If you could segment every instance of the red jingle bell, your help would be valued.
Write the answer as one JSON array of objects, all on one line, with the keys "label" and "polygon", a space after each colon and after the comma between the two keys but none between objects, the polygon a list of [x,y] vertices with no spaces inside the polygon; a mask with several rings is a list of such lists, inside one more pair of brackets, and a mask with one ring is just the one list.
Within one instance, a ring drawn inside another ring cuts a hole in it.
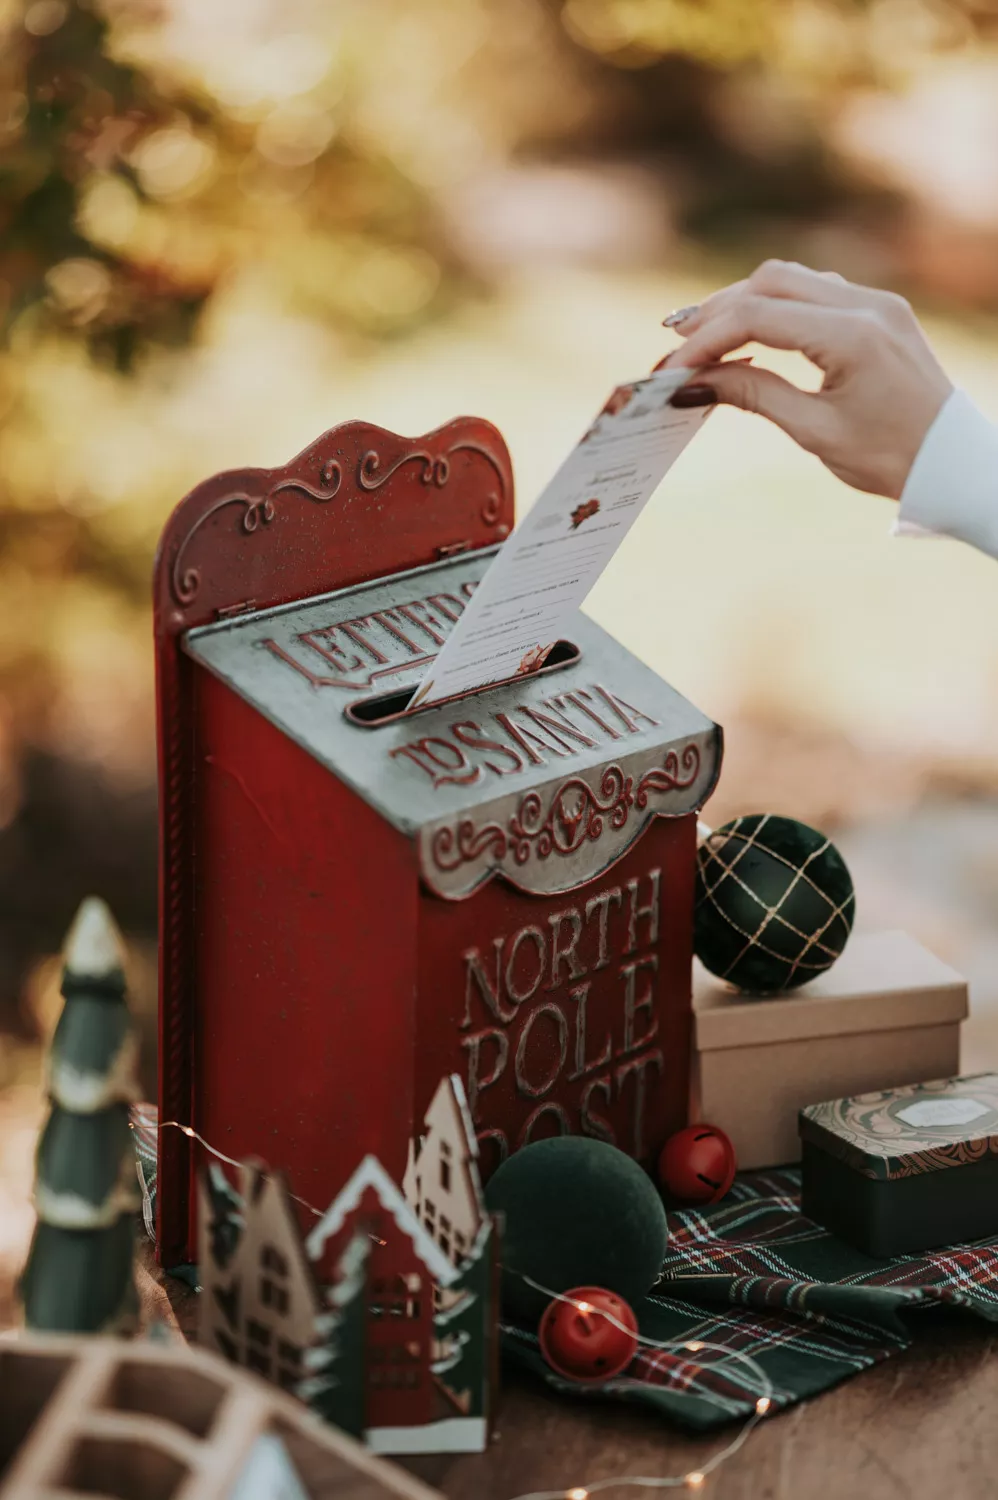
[{"label": "red jingle bell", "polygon": [[579,1287],[564,1293],[565,1300],[554,1300],[547,1306],[539,1326],[539,1341],[544,1358],[556,1373],[578,1382],[597,1384],[619,1374],[631,1361],[638,1348],[637,1321],[629,1304],[615,1293],[599,1287]]},{"label": "red jingle bell", "polygon": [[733,1146],[727,1135],[717,1127],[706,1123],[686,1127],[669,1138],[660,1154],[658,1175],[662,1188],[678,1201],[691,1204],[714,1204],[724,1197],[731,1187],[738,1166]]}]

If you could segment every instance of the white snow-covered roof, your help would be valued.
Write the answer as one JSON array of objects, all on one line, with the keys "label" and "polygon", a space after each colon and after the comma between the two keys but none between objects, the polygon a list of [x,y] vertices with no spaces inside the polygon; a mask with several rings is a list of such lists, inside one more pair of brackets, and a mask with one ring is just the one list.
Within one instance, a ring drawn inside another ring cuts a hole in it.
[{"label": "white snow-covered roof", "polygon": [[367,1154],[306,1240],[306,1250],[312,1260],[319,1258],[327,1241],[342,1228],[347,1218],[358,1206],[366,1189],[373,1189],[383,1207],[412,1242],[418,1256],[439,1285],[448,1287],[457,1277],[457,1271],[415,1216],[400,1191],[377,1159]]},{"label": "white snow-covered roof", "polygon": [[479,1149],[477,1135],[472,1118],[463,1081],[459,1075],[455,1073],[442,1081],[441,1087],[449,1084],[459,1112],[466,1139],[469,1162],[477,1162],[479,1155]]},{"label": "white snow-covered roof", "polygon": [[124,967],[124,947],[121,935],[106,903],[98,897],[91,896],[84,899],[76,914],[65,943],[64,960],[67,969],[76,976],[101,978]]},{"label": "white snow-covered roof", "polygon": [[[451,1074],[442,1078],[434,1093],[424,1119],[426,1133],[421,1139],[418,1152],[413,1163],[411,1175],[414,1181],[418,1175],[424,1150],[434,1136],[448,1141],[458,1157],[455,1168],[464,1175],[472,1221],[479,1226],[486,1214],[478,1163],[479,1147],[463,1083],[459,1075]],[[411,1170],[407,1167],[407,1189]]]}]

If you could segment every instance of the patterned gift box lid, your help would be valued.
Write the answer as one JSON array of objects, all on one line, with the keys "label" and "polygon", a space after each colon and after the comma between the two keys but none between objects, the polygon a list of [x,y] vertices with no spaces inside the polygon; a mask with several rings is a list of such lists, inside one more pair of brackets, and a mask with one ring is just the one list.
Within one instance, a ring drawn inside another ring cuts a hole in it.
[{"label": "patterned gift box lid", "polygon": [[799,1116],[799,1137],[847,1164],[852,1170],[871,1179],[894,1180],[972,1163],[998,1153],[998,1074],[990,1072],[911,1085],[829,1101],[801,1109]]}]

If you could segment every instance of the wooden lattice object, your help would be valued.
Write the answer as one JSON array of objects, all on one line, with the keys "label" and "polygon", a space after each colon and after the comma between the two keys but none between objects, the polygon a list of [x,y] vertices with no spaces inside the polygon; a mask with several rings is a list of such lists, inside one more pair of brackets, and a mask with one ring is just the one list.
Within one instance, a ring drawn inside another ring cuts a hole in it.
[{"label": "wooden lattice object", "polygon": [[280,1496],[337,1496],[347,1500],[439,1500],[437,1492],[373,1456],[343,1434],[321,1424],[293,1400],[254,1377],[206,1353],[181,1344],[25,1334],[0,1345],[0,1500],[71,1500],[71,1496],[96,1495],[115,1500],[259,1500]]}]

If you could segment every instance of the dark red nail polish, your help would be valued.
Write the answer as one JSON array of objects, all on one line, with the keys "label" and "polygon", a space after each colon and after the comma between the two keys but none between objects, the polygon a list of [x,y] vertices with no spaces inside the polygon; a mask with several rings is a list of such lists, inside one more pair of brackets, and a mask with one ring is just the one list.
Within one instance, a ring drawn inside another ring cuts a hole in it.
[{"label": "dark red nail polish", "polygon": [[662,325],[667,328],[674,329],[679,327],[699,311],[699,304],[694,304],[675,310],[662,320]]},{"label": "dark red nail polish", "polygon": [[677,408],[691,408],[709,405],[717,402],[717,394],[715,389],[708,385],[687,385],[679,389],[673,396],[670,404]]}]

